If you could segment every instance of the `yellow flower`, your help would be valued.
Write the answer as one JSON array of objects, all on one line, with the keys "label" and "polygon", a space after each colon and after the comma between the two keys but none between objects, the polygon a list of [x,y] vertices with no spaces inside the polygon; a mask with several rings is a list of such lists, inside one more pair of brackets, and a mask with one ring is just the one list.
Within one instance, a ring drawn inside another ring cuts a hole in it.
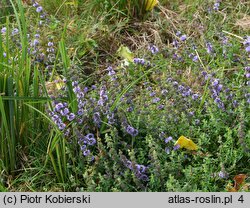
[{"label": "yellow flower", "polygon": [[198,148],[198,147],[192,140],[187,138],[184,136],[180,136],[178,140],[176,141],[175,146],[178,145],[181,147],[179,148],[184,148],[190,150],[197,150]]},{"label": "yellow flower", "polygon": [[145,9],[146,11],[150,11],[158,4],[158,0],[146,0],[146,4],[144,5],[146,5]]}]

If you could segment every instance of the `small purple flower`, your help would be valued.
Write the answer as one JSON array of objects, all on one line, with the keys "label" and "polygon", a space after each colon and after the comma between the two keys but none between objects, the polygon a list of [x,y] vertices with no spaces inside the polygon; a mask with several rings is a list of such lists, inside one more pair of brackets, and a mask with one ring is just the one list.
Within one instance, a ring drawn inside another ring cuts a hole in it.
[{"label": "small purple flower", "polygon": [[199,61],[198,60],[198,57],[199,56],[195,55],[192,60],[195,62]]},{"label": "small purple flower", "polygon": [[83,151],[83,155],[86,156],[90,155],[90,150],[88,149]]},{"label": "small purple flower", "polygon": [[126,129],[127,133],[128,133],[132,136],[134,137],[138,135],[138,130],[129,125],[128,125]]},{"label": "small purple flower", "polygon": [[132,112],[133,111],[133,107],[131,106],[127,108],[127,112]]},{"label": "small purple flower", "polygon": [[214,10],[217,11],[219,10],[220,3],[218,2],[216,2],[213,7]]},{"label": "small purple flower", "polygon": [[226,172],[220,171],[218,174],[219,177],[223,179],[228,177],[228,174]]},{"label": "small purple flower", "polygon": [[168,147],[166,147],[165,150],[166,153],[169,154],[170,154],[170,150],[172,150]]},{"label": "small purple flower", "polygon": [[73,113],[69,113],[71,114],[67,115],[67,119],[70,121],[74,120],[75,116],[75,114]]},{"label": "small purple flower", "polygon": [[62,116],[66,116],[69,112],[69,109],[67,108],[65,108],[61,110],[60,113]]},{"label": "small purple flower", "polygon": [[84,97],[84,93],[81,91],[77,93],[76,92],[76,97],[77,95],[78,100]]},{"label": "small purple flower", "polygon": [[16,28],[14,28],[12,32],[12,35],[14,35],[18,34],[19,30]]},{"label": "small purple flower", "polygon": [[190,112],[189,113],[190,116],[194,116],[194,112],[192,111]]},{"label": "small purple flower", "polygon": [[153,99],[152,102],[154,103],[158,103],[160,100],[161,99],[157,97]]},{"label": "small purple flower", "polygon": [[149,45],[149,49],[153,55],[154,54],[155,54],[159,52],[159,49],[154,45],[150,46]]},{"label": "small purple flower", "polygon": [[87,145],[94,146],[92,145],[96,144],[96,139],[94,138],[89,138],[87,142],[89,144]]},{"label": "small purple flower", "polygon": [[37,14],[38,13],[42,12],[43,9],[42,6],[38,6],[36,9]]},{"label": "small purple flower", "polygon": [[82,124],[83,123],[83,119],[79,118],[78,117],[77,122],[78,124]]},{"label": "small purple flower", "polygon": [[171,136],[165,139],[165,143],[167,143],[173,139]]},{"label": "small purple flower", "polygon": [[134,58],[134,60],[133,60],[135,64],[145,65],[143,64],[145,64],[145,60],[142,58]]},{"label": "small purple flower", "polygon": [[165,106],[161,104],[156,108],[159,110],[165,109],[164,108]]},{"label": "small purple flower", "polygon": [[[73,92],[76,93],[82,92],[81,91],[81,90],[79,86],[76,86],[73,88]],[[73,81],[72,84],[73,86]]]},{"label": "small purple flower", "polygon": [[48,42],[48,46],[51,47],[54,45],[53,42]]},{"label": "small purple flower", "polygon": [[193,94],[192,97],[193,100],[197,100],[199,97],[199,95],[197,94]]},{"label": "small purple flower", "polygon": [[148,181],[149,179],[147,175],[145,174],[141,174],[137,177],[141,180],[144,181]]},{"label": "small purple flower", "polygon": [[109,125],[110,124],[114,124],[115,122],[114,113],[109,114],[107,116]]},{"label": "small purple flower", "polygon": [[41,14],[40,17],[42,19],[46,18],[45,17],[45,14]]},{"label": "small purple flower", "polygon": [[40,38],[40,34],[35,34],[34,37],[36,38]]},{"label": "small purple flower", "polygon": [[179,45],[178,41],[176,40],[175,39],[172,43],[175,49],[176,48],[177,49]]},{"label": "small purple flower", "polygon": [[183,97],[187,97],[191,95],[192,92],[191,89],[187,89],[189,90],[184,91],[182,94]]},{"label": "small purple flower", "polygon": [[81,152],[82,151],[86,150],[87,146],[85,145],[81,145],[80,150],[81,148]]},{"label": "small purple flower", "polygon": [[82,116],[84,114],[84,110],[81,108],[80,108],[77,113],[79,115],[77,116]]},{"label": "small purple flower", "polygon": [[168,91],[165,89],[164,88],[161,92],[162,95],[165,96],[167,95]]},{"label": "small purple flower", "polygon": [[174,81],[173,84],[173,86],[178,86],[178,82],[176,81]]},{"label": "small purple flower", "polygon": [[250,73],[246,73],[245,77],[246,75],[246,78],[250,78]]},{"label": "small purple flower", "polygon": [[92,133],[90,133],[85,136],[87,139],[94,138],[94,134]]},{"label": "small purple flower", "polygon": [[180,85],[179,84],[178,89],[180,92],[184,90],[186,88],[184,86]]},{"label": "small purple flower", "polygon": [[125,166],[131,170],[133,169],[132,166],[132,162],[128,160],[127,159],[124,163]]},{"label": "small purple flower", "polygon": [[245,41],[242,43],[245,45],[250,45],[250,36],[246,36]]},{"label": "small purple flower", "polygon": [[108,75],[111,76],[115,75],[116,74],[114,70],[110,65],[107,69],[108,71]]},{"label": "small purple flower", "polygon": [[219,79],[214,79],[212,83],[213,88],[214,87],[218,85],[219,83]]},{"label": "small purple flower", "polygon": [[234,107],[236,108],[238,105],[238,101],[237,100],[233,100],[233,102],[232,102]]},{"label": "small purple flower", "polygon": [[33,46],[37,46],[39,43],[40,42],[36,39],[34,39],[33,44]]},{"label": "small purple flower", "polygon": [[4,34],[6,33],[7,29],[8,28],[4,27],[1,29],[1,33]]},{"label": "small purple flower", "polygon": [[38,7],[40,5],[36,2],[34,2],[33,5],[33,7]]},{"label": "small purple flower", "polygon": [[57,103],[59,104],[56,104],[55,109],[55,111],[60,112],[60,110],[65,106],[61,103]]},{"label": "small purple flower", "polygon": [[138,172],[143,173],[144,173],[146,169],[147,168],[143,165],[136,164],[135,166]]},{"label": "small purple flower", "polygon": [[179,37],[181,34],[180,30],[179,32],[178,30],[176,33],[176,37],[177,35]]},{"label": "small purple flower", "polygon": [[78,85],[78,81],[73,81],[72,83],[72,87],[77,87]]},{"label": "small purple flower", "polygon": [[179,149],[180,147],[180,145],[178,144],[174,146],[173,149],[175,151]]},{"label": "small purple flower", "polygon": [[250,45],[245,48],[246,52],[248,52],[249,54],[250,50]]},{"label": "small purple flower", "polygon": [[98,125],[99,126],[101,122],[100,113],[99,112],[95,112],[93,115],[93,119],[94,123]]},{"label": "small purple flower", "polygon": [[64,133],[64,134],[67,138],[70,134],[70,129],[67,129]]},{"label": "small purple flower", "polygon": [[220,84],[217,86],[217,91],[220,92],[222,91],[223,86],[224,85]]},{"label": "small purple flower", "polygon": [[52,114],[52,119],[55,123],[58,119],[59,121],[59,116],[55,114],[53,116]]},{"label": "small purple flower", "polygon": [[187,35],[182,35],[180,38],[181,41],[185,41],[187,39]]},{"label": "small purple flower", "polygon": [[66,125],[63,123],[59,123],[58,126],[59,129],[62,130],[66,128]]},{"label": "small purple flower", "polygon": [[206,45],[207,49],[207,53],[211,54],[213,52],[213,48],[211,43],[209,42],[207,42]]}]

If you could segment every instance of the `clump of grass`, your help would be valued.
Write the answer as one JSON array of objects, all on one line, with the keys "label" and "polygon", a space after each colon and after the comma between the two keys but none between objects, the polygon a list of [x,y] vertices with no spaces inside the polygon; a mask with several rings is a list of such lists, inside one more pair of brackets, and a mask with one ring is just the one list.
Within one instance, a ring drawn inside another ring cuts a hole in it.
[{"label": "clump of grass", "polygon": [[[1,119],[0,123],[1,129],[1,169],[6,173],[14,175],[16,170],[20,169],[20,162],[18,152],[18,148],[23,148],[22,151],[28,151],[28,144],[35,139],[37,135],[39,135],[42,128],[44,128],[42,120],[38,113],[28,106],[34,107],[38,111],[43,111],[42,103],[48,99],[46,98],[40,98],[39,81],[40,74],[37,67],[33,65],[34,58],[33,49],[30,48],[33,43],[30,39],[28,41],[28,35],[24,13],[24,11],[20,0],[17,7],[11,2],[16,16],[17,25],[9,23],[8,18],[6,24],[1,27],[0,50],[0,57],[1,62],[0,66],[1,86],[0,84],[1,99],[0,103],[1,107]],[[28,127],[32,125],[32,129]]]}]

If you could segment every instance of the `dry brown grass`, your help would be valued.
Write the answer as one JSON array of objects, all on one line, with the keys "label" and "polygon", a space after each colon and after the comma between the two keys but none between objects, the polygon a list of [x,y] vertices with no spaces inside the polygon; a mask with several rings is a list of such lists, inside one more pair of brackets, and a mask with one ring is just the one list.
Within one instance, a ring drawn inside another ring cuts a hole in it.
[{"label": "dry brown grass", "polygon": [[237,26],[246,31],[250,30],[250,15],[244,14],[243,13],[243,17],[240,19],[236,20],[235,25],[236,26]]}]

